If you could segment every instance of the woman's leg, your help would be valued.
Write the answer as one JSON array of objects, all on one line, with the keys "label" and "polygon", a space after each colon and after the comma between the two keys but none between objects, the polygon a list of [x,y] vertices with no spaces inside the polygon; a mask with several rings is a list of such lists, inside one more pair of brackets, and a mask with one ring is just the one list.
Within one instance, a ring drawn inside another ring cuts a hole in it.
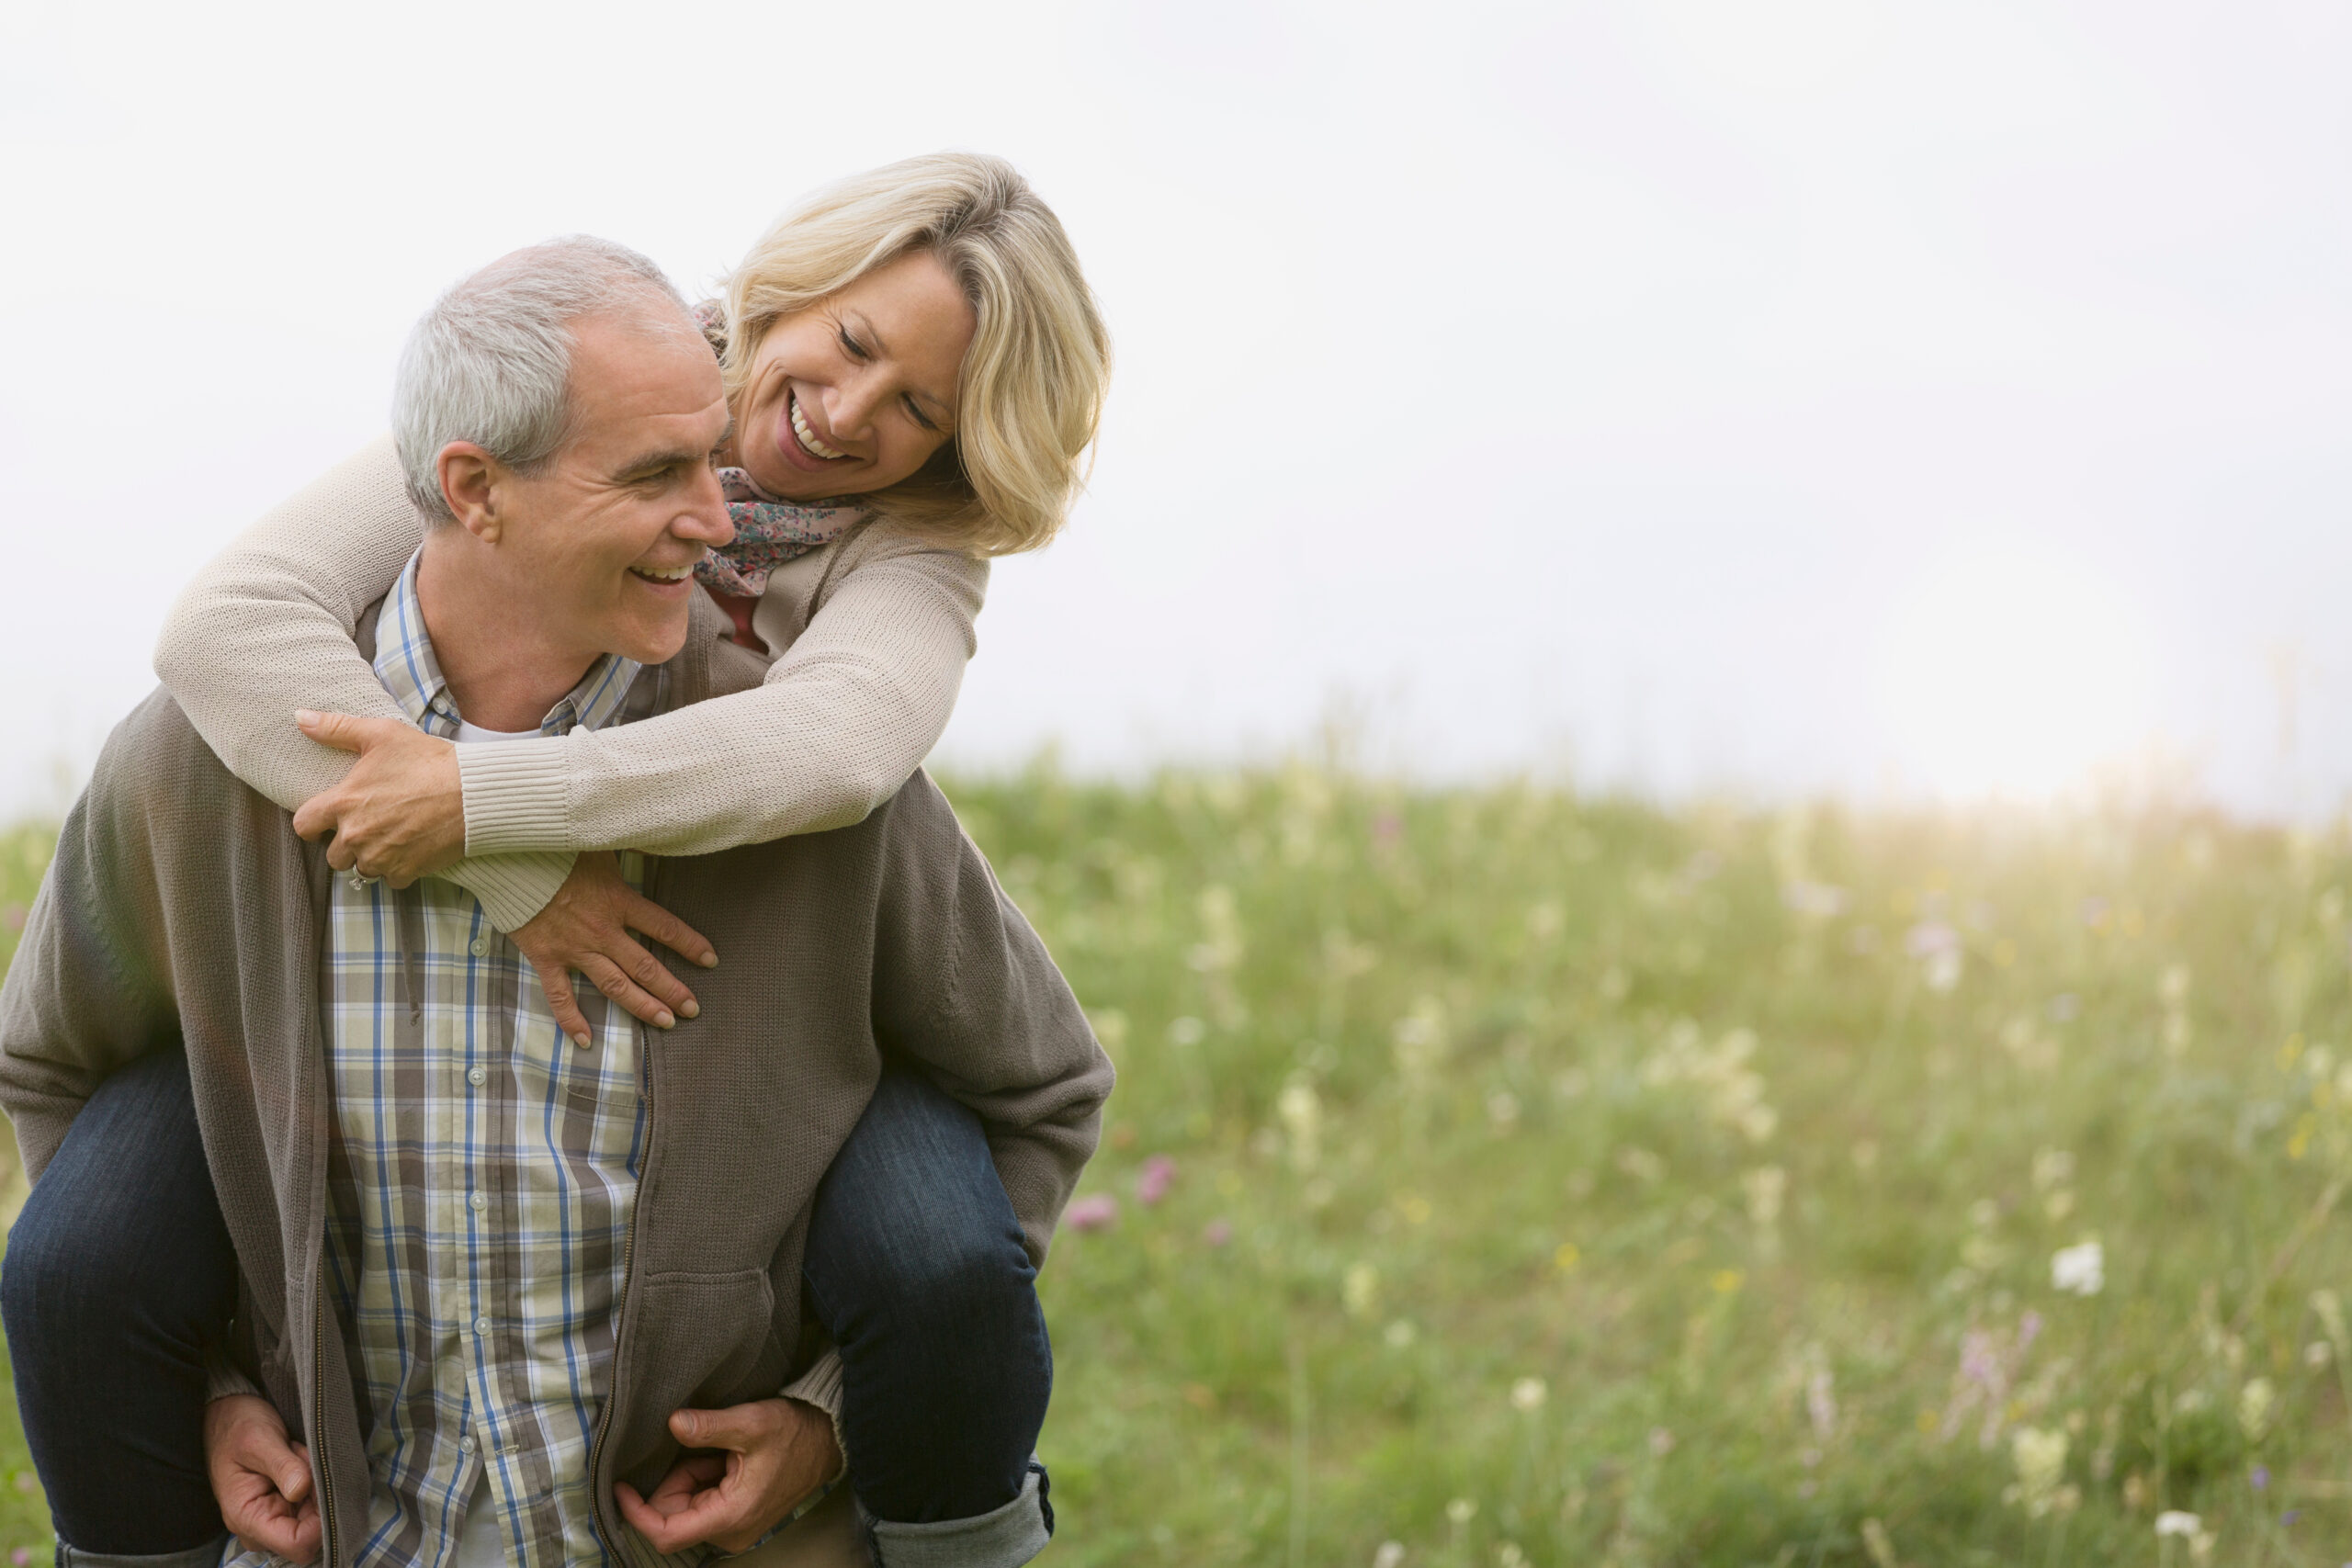
[{"label": "woman's leg", "polygon": [[1051,1392],[1051,1353],[1022,1231],[996,1171],[978,1119],[922,1076],[887,1066],[871,1102],[818,1189],[804,1270],[810,1295],[843,1360],[843,1433],[851,1483],[865,1511],[887,1526],[972,1520],[1005,1508],[1031,1490],[1032,1455]]},{"label": "woman's leg", "polygon": [[206,1397],[205,1345],[219,1342],[235,1308],[236,1266],[198,1136],[185,1057],[174,1051],[141,1059],[108,1077],[84,1108],[11,1228],[0,1270],[0,1300],[23,1424],[60,1539],[78,1554],[143,1557],[215,1550],[224,1531],[207,1473],[200,1427]]}]

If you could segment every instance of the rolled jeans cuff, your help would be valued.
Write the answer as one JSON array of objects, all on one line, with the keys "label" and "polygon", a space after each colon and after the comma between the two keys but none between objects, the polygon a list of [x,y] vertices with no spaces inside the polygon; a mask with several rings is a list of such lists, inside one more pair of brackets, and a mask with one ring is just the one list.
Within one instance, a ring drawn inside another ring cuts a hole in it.
[{"label": "rolled jeans cuff", "polygon": [[1048,1496],[1048,1478],[1042,1463],[1033,1460],[1019,1495],[992,1512],[960,1519],[929,1523],[899,1523],[872,1518],[860,1509],[872,1555],[878,1568],[1020,1568],[1041,1553],[1052,1535],[1053,1517]]},{"label": "rolled jeans cuff", "polygon": [[92,1552],[76,1549],[61,1540],[57,1543],[54,1561],[58,1568],[217,1568],[230,1537],[225,1534],[208,1545],[159,1554],[130,1554]]}]

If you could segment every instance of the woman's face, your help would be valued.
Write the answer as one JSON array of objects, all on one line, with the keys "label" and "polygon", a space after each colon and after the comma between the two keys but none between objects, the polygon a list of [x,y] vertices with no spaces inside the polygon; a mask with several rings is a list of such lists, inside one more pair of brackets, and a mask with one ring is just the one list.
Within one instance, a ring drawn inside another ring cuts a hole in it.
[{"label": "woman's face", "polygon": [[974,314],[944,265],[930,252],[912,252],[872,271],[821,302],[774,322],[759,346],[739,407],[727,460],[746,469],[760,489],[783,499],[806,501],[880,490],[912,476],[955,433],[959,368],[976,329]]}]

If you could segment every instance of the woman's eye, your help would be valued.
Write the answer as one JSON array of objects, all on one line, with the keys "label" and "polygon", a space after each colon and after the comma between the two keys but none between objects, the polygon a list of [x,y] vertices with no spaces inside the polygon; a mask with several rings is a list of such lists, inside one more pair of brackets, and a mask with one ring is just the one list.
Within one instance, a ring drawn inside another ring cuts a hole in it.
[{"label": "woman's eye", "polygon": [[840,330],[839,337],[841,344],[844,352],[854,358],[862,360],[867,357],[865,348],[852,335],[845,327]]},{"label": "woman's eye", "polygon": [[905,401],[906,410],[919,427],[928,432],[936,433],[939,427],[928,417],[924,414],[921,407],[910,397]]}]

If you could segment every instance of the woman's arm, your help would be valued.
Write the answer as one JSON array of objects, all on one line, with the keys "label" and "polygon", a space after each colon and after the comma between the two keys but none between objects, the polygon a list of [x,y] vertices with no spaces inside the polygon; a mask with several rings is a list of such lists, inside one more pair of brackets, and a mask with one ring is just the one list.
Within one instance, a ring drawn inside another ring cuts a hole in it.
[{"label": "woman's arm", "polygon": [[770,670],[763,685],[627,726],[544,739],[459,747],[469,854],[631,847],[659,853],[695,854],[859,822],[902,786],[938,739],[955,704],[988,580],[988,564],[877,525],[838,546],[806,629]]},{"label": "woman's arm", "polygon": [[[353,641],[360,615],[386,593],[422,540],[424,525],[407,497],[390,438],[379,438],[268,513],[197,574],[168,615],[154,657],[155,671],[208,745],[242,781],[288,811],[343,781],[353,761],[348,754],[307,738],[294,728],[298,708],[408,722]],[[439,873],[477,895],[498,929],[514,933],[548,904],[572,867],[569,852],[541,852],[460,862]]]}]

